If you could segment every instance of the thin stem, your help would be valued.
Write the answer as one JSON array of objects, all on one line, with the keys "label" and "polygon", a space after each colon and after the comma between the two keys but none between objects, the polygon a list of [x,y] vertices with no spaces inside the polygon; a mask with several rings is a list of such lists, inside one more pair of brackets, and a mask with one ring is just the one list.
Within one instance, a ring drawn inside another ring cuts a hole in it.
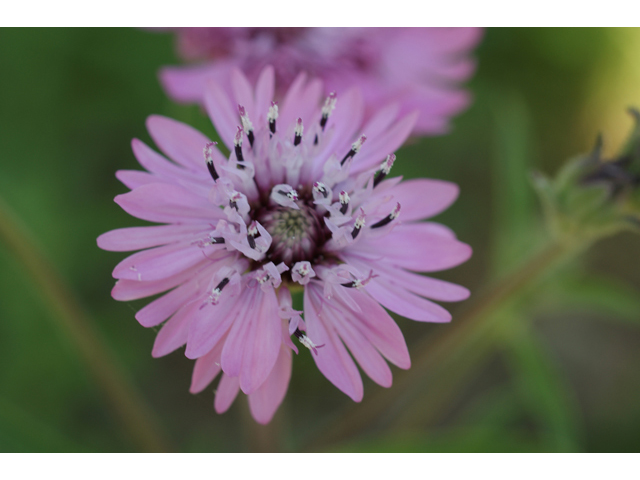
[{"label": "thin stem", "polygon": [[0,197],[0,237],[33,281],[38,292],[48,309],[52,310],[55,324],[63,334],[69,338],[88,367],[97,384],[105,393],[111,407],[126,433],[141,450],[155,452],[171,450],[146,402],[135,388],[108,347],[104,343],[95,329],[91,320],[61,275],[58,273],[32,239],[26,227]]},{"label": "thin stem", "polygon": [[[544,275],[549,268],[577,250],[569,245],[551,243],[520,268],[506,277],[485,294],[481,296],[442,333],[432,338],[426,338],[412,348],[414,352],[411,370],[401,372],[397,375],[392,388],[380,391],[364,400],[361,405],[350,406],[332,422],[328,422],[328,427],[307,446],[305,450],[314,450],[336,441],[344,440],[361,432],[384,419],[384,423],[388,423],[403,411],[409,402],[421,391],[431,378],[463,356],[472,352],[491,339],[493,330],[499,317],[489,315]],[[474,362],[467,366],[472,369]]]}]

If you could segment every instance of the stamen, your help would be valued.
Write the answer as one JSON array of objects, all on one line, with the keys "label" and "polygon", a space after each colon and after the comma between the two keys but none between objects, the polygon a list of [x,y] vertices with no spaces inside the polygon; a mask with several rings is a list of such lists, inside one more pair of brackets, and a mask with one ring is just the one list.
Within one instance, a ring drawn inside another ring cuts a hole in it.
[{"label": "stamen", "polygon": [[215,168],[211,151],[213,147],[217,145],[217,142],[211,142],[206,144],[203,150],[204,157],[210,174],[214,181],[215,182],[219,177]]},{"label": "stamen", "polygon": [[278,107],[277,102],[271,102],[268,113],[267,117],[269,125],[270,137],[276,133],[276,121],[278,117]]},{"label": "stamen", "polygon": [[255,220],[253,221],[252,221],[247,230],[248,233],[247,238],[249,245],[252,249],[256,249],[256,245],[255,238],[256,238],[260,236]]},{"label": "stamen", "polygon": [[297,191],[292,189],[288,192],[283,190],[278,190],[278,193],[288,198],[293,201],[297,201],[299,197]]},{"label": "stamen", "polygon": [[299,197],[298,192],[289,185],[285,184],[278,184],[272,188],[270,197],[272,201],[281,206],[297,210],[300,208],[296,202],[298,201]]},{"label": "stamen", "polygon": [[349,288],[353,288],[360,289],[365,286],[369,283],[371,279],[378,277],[378,275],[374,275],[372,270],[371,270],[366,278],[362,280],[357,278],[352,282],[341,284],[343,286]]},{"label": "stamen", "polygon": [[244,107],[238,104],[239,115],[240,113],[242,124],[243,124],[243,128],[246,133],[251,146],[253,147],[255,137],[254,136],[253,127],[252,123],[249,118]]},{"label": "stamen", "polygon": [[201,248],[203,248],[206,246],[220,244],[224,244],[226,240],[222,237],[212,237],[210,236],[205,239],[197,240],[199,241],[192,242],[192,245],[196,245]]},{"label": "stamen", "polygon": [[301,277],[305,277],[312,271],[308,262],[299,262],[299,264],[300,264],[296,270],[296,271]]},{"label": "stamen", "polygon": [[230,195],[229,206],[234,209],[238,210],[238,207],[237,202],[242,199],[242,195],[239,192],[235,191]]},{"label": "stamen", "polygon": [[[243,141],[242,137],[243,131],[242,127],[238,127],[238,129],[235,136],[234,141],[234,148],[238,163],[244,161],[242,150],[242,141]],[[238,169],[244,169],[245,167],[244,165],[238,164]]]},{"label": "stamen", "polygon": [[[210,295],[208,300],[212,305],[216,305],[219,303],[219,299],[222,291],[225,286],[229,283],[230,279],[228,277],[224,277],[220,282],[212,291]],[[200,308],[204,307],[205,304]]]},{"label": "stamen", "polygon": [[294,264],[291,270],[292,281],[300,283],[302,286],[307,285],[316,274],[309,261],[302,261]]},{"label": "stamen", "polygon": [[400,203],[397,203],[395,208],[393,210],[389,215],[373,225],[369,228],[375,229],[376,228],[382,227],[388,224],[392,221],[399,216],[399,214],[401,207]]},{"label": "stamen", "polygon": [[367,138],[366,135],[362,135],[357,141],[353,143],[350,150],[345,156],[341,162],[341,165],[345,165],[343,164],[350,158],[354,157],[355,155],[360,149]]},{"label": "stamen", "polygon": [[350,200],[350,198],[347,192],[343,191],[341,191],[339,195],[339,200],[341,204],[340,211],[343,215],[346,214]]},{"label": "stamen", "polygon": [[224,278],[223,278],[221,282],[216,286],[215,290],[219,290],[220,291],[229,283],[230,279],[226,277]]},{"label": "stamen", "polygon": [[[332,91],[326,99],[324,104],[322,108],[322,115],[320,121],[320,125],[322,132],[324,132],[328,119],[335,107],[337,100],[336,93]],[[314,145],[317,145],[319,140],[318,134],[315,134]]]},{"label": "stamen", "polygon": [[321,182],[314,182],[313,186],[313,190],[318,193],[319,193],[325,198],[327,198],[329,194],[328,189],[327,191],[326,185]]},{"label": "stamen", "polygon": [[261,285],[263,284],[270,279],[270,276],[268,272],[264,270],[262,270],[258,275],[256,278]]},{"label": "stamen", "polygon": [[[268,282],[270,286],[277,289],[282,283],[281,274],[290,269],[282,262],[276,266],[273,262],[269,262],[261,269],[254,272],[253,276],[261,286],[269,287],[265,284]],[[264,287],[262,291],[268,291]]]},{"label": "stamen", "polygon": [[360,231],[365,224],[365,216],[364,212],[361,208],[360,211],[356,220],[355,223],[353,231],[351,233],[352,238],[355,239],[358,235]]},{"label": "stamen", "polygon": [[395,154],[389,154],[386,158],[382,163],[380,167],[380,171],[376,175],[374,179],[374,183],[373,184],[374,188],[388,175],[391,169],[396,158]]},{"label": "stamen", "polygon": [[299,339],[300,343],[310,350],[316,355],[318,355],[317,349],[322,347],[325,345],[315,345],[303,332],[296,328],[294,335]]},{"label": "stamen", "polygon": [[296,126],[294,132],[294,146],[296,146],[300,144],[302,139],[302,135],[304,130],[303,124],[301,118],[298,118]]},{"label": "stamen", "polygon": [[331,92],[326,99],[324,104],[322,108],[322,116],[320,121],[320,125],[323,131],[324,131],[326,125],[329,117],[334,109],[337,101],[337,97],[335,92]]}]

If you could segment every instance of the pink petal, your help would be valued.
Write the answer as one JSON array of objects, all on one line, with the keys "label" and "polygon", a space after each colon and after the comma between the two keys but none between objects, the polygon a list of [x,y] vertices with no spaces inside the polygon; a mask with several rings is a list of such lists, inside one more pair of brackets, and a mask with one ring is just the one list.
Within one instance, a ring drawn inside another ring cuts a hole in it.
[{"label": "pink petal", "polygon": [[203,266],[205,262],[199,264],[174,276],[157,281],[147,282],[142,282],[135,280],[118,280],[111,292],[113,299],[121,301],[128,301],[146,297],[160,293],[175,287],[186,281],[199,271]]},{"label": "pink petal", "polygon": [[153,115],[147,118],[147,128],[156,145],[171,159],[191,170],[206,172],[206,163],[203,156],[203,148],[211,141],[200,132],[185,124],[166,117]]},{"label": "pink petal", "polygon": [[155,184],[169,184],[182,186],[193,193],[197,193],[202,198],[207,198],[211,187],[211,181],[210,176],[207,180],[208,184],[197,178],[189,178],[184,175],[175,176],[159,175],[137,170],[117,170],[116,177],[126,186],[132,190],[144,185]]},{"label": "pink petal", "polygon": [[196,225],[169,225],[157,226],[124,228],[110,231],[99,236],[97,240],[98,245],[101,249],[111,251],[130,251],[143,249],[183,241],[190,238],[196,238],[203,233],[211,231],[211,225],[206,224]]},{"label": "pink petal", "polygon": [[440,306],[421,297],[414,295],[403,289],[392,285],[386,282],[374,279],[365,287],[368,293],[385,307],[405,317],[418,321],[445,323],[451,321],[451,315],[447,310]]},{"label": "pink petal", "polygon": [[143,281],[152,281],[159,280],[173,276],[200,263],[204,260],[216,261],[223,257],[228,256],[228,252],[224,249],[224,245],[213,245],[201,248],[189,242],[182,242],[144,250],[134,254],[121,261],[115,268],[113,272],[113,278]]},{"label": "pink petal", "polygon": [[319,79],[313,79],[306,85],[300,102],[295,109],[294,117],[303,119],[310,123],[312,118],[317,112],[323,92],[323,82]]},{"label": "pink petal", "polygon": [[362,127],[362,131],[371,139],[376,138],[389,129],[395,122],[398,117],[399,107],[398,102],[392,102],[387,105],[376,112],[376,114]]},{"label": "pink petal", "polygon": [[[257,115],[255,109],[254,103],[253,88],[244,74],[239,69],[234,68],[231,73],[231,85],[233,92],[236,105],[244,106],[250,119],[257,120]],[[240,118],[238,112],[237,114],[238,121]]]},{"label": "pink petal", "polygon": [[279,106],[279,117],[277,123],[281,125],[280,129],[287,128],[300,116],[297,111],[297,104],[301,101],[307,79],[307,74],[304,72],[300,72],[292,82]]},{"label": "pink petal", "polygon": [[156,358],[169,354],[186,343],[189,323],[194,314],[198,308],[197,301],[184,306],[168,321],[164,324],[156,337],[151,355]]},{"label": "pink petal", "polygon": [[227,78],[229,74],[229,64],[224,62],[216,62],[212,64],[194,66],[166,67],[162,68],[160,72],[160,81],[170,97],[179,102],[184,103],[202,102],[206,90],[207,82],[211,80],[220,81]]},{"label": "pink petal", "polygon": [[207,112],[215,127],[216,131],[229,150],[233,150],[234,146],[234,140],[237,128],[240,124],[240,120],[237,109],[237,105],[234,107],[229,100],[228,95],[215,82],[208,82],[205,94],[205,107]]},{"label": "pink petal", "polygon": [[378,261],[372,262],[353,255],[342,255],[343,260],[348,263],[363,271],[374,270],[375,273],[380,274],[387,281],[392,284],[433,300],[451,302],[464,300],[469,297],[469,290],[461,286],[441,280],[413,273],[389,264],[384,261]]},{"label": "pink petal", "polygon": [[327,133],[333,128],[332,137],[314,159],[314,168],[318,177],[321,174],[325,161],[334,153],[339,156],[343,156],[347,154],[357,134],[361,133],[360,128],[364,112],[364,105],[362,95],[358,89],[351,89],[342,95],[339,95],[334,112],[330,117],[327,126]]},{"label": "pink petal", "polygon": [[239,391],[239,379],[236,377],[230,377],[223,373],[223,374],[217,388],[214,403],[215,411],[219,414],[226,412],[235,399]]},{"label": "pink petal", "polygon": [[406,181],[384,192],[385,196],[393,196],[393,202],[399,202],[401,205],[400,219],[404,222],[419,220],[431,217],[447,209],[456,199],[459,193],[459,189],[457,185],[447,181],[427,179],[416,179]]},{"label": "pink petal", "polygon": [[181,306],[191,302],[203,294],[206,287],[206,278],[212,275],[212,269],[206,269],[204,272],[175,289],[151,302],[136,313],[135,317],[143,327],[152,327],[161,323],[178,310]]},{"label": "pink petal", "polygon": [[248,397],[249,405],[252,415],[257,422],[263,424],[269,423],[278,408],[284,399],[287,390],[291,375],[292,363],[291,353],[289,349],[283,345],[280,349],[276,363],[264,383]]},{"label": "pink petal", "polygon": [[229,329],[236,319],[238,312],[242,306],[242,301],[245,295],[237,296],[229,296],[225,295],[223,290],[219,305],[214,305],[206,304],[195,313],[189,329],[185,355],[189,358],[193,359],[201,357],[211,350],[229,330]]},{"label": "pink petal", "polygon": [[[140,282],[136,280],[118,280],[112,290],[111,295],[115,300],[125,301],[134,300],[155,295],[175,287],[188,280],[198,273],[202,268],[201,264],[196,266],[171,277],[151,282]],[[237,255],[233,253],[229,253],[224,257],[220,257],[216,262],[212,262],[210,265],[219,267],[223,265],[230,264],[236,261]]]},{"label": "pink petal", "polygon": [[[455,28],[431,28],[409,29],[407,33],[411,35],[411,43],[418,42],[426,48],[436,51],[441,54],[445,54],[455,56],[460,56],[463,51],[475,47],[482,37],[483,33],[483,29],[474,27],[470,28]],[[423,37],[423,41],[419,41],[420,37]]]},{"label": "pink petal", "polygon": [[241,305],[239,312],[234,320],[222,353],[221,362],[223,371],[231,376],[240,376],[240,384],[243,392],[250,394],[264,382],[276,361],[281,341],[281,322],[279,315],[277,299],[273,290],[265,292],[256,287],[247,291],[238,301]]},{"label": "pink petal", "polygon": [[168,184],[155,183],[141,186],[128,193],[116,196],[114,201],[128,213],[140,219],[162,223],[215,223],[224,216],[223,212],[217,207],[209,203],[207,199],[193,194],[184,188]]},{"label": "pink petal", "polygon": [[191,380],[190,392],[194,394],[198,393],[205,389],[218,374],[221,370],[220,363],[220,357],[223,345],[224,345],[224,339],[222,339],[210,352],[196,360]]},{"label": "pink petal", "polygon": [[[282,322],[279,316],[279,307],[276,295],[273,289],[265,291],[260,290],[257,302],[257,308],[250,310],[251,326],[245,341],[242,363],[242,370],[240,374],[240,385],[243,392],[249,394],[257,390],[259,386],[263,384],[276,363],[281,343]],[[236,321],[242,321],[241,317]]]},{"label": "pink petal", "polygon": [[413,93],[407,96],[406,100],[401,110],[401,114],[417,109],[423,112],[415,126],[414,133],[435,135],[449,132],[449,118],[462,110],[468,106],[471,100],[470,95],[464,91],[434,89],[420,85],[413,86]]},{"label": "pink petal", "polygon": [[271,66],[267,66],[262,70],[256,83],[255,100],[256,119],[262,121],[266,121],[267,116],[271,101],[273,100],[275,88],[275,69]]},{"label": "pink petal", "polygon": [[439,74],[450,79],[462,81],[470,77],[476,69],[476,62],[472,59],[467,59],[464,58],[439,66]]},{"label": "pink petal", "polygon": [[378,259],[383,259],[398,266],[414,271],[438,271],[454,267],[464,262],[470,258],[472,251],[469,245],[450,238],[445,237],[446,231],[439,231],[429,224],[420,223],[414,224],[399,225],[386,236],[377,238],[367,238],[345,249],[346,253],[353,253],[361,257],[366,257],[373,260]]},{"label": "pink petal", "polygon": [[128,188],[132,190],[144,185],[161,182],[161,180],[155,176],[146,172],[135,170],[118,170],[116,173],[116,178],[124,184]]},{"label": "pink petal", "polygon": [[392,363],[401,368],[406,369],[410,368],[411,364],[409,353],[404,338],[400,329],[393,319],[390,316],[377,302],[364,292],[350,289],[349,293],[359,304],[361,308],[361,313],[353,313],[353,323],[364,336],[377,348],[380,353]]},{"label": "pink petal", "polygon": [[246,289],[237,301],[240,304],[231,324],[228,337],[221,356],[221,363],[223,371],[228,375],[235,377],[239,376],[242,370],[242,365],[243,353],[245,346],[245,339],[248,334],[251,327],[251,312],[255,305],[256,291]]},{"label": "pink petal", "polygon": [[[333,306],[325,305],[324,311],[328,320],[332,323],[332,325],[355,359],[369,377],[380,385],[389,388],[392,383],[392,376],[390,368],[379,353],[365,337],[362,333],[357,330],[352,324],[352,319],[353,311],[346,315],[346,309],[339,313]],[[322,355],[321,350],[318,355]]]},{"label": "pink petal", "polygon": [[[198,182],[209,187],[211,180],[209,175],[199,170],[197,174],[191,170],[188,170],[169,161],[163,156],[153,150],[143,142],[137,139],[132,139],[132,149],[140,165],[150,172],[171,183],[175,183],[176,179],[180,179],[190,182]],[[226,159],[215,147],[210,150],[217,161],[226,161]],[[204,156],[202,159],[204,163]]]},{"label": "pink petal", "polygon": [[353,173],[361,172],[377,166],[390,154],[395,152],[407,139],[414,127],[418,118],[419,112],[415,111],[403,117],[384,133],[376,137],[369,137],[366,131],[362,132],[368,136],[368,140],[362,147],[360,151],[354,158]]},{"label": "pink petal", "polygon": [[313,79],[307,82],[306,74],[302,73],[294,81],[291,87],[287,92],[280,108],[278,122],[282,131],[290,129],[293,134],[293,127],[298,118],[302,118],[305,125],[310,125],[312,118],[318,118],[316,114],[319,106],[323,90],[322,81],[318,79]]},{"label": "pink petal", "polygon": [[322,292],[322,288],[312,283],[305,288],[304,295],[304,309],[308,337],[317,345],[325,344],[322,348],[318,350],[318,355],[311,355],[319,369],[331,383],[357,402],[361,401],[363,396],[363,386],[361,377],[355,364],[330,324],[324,319]]}]

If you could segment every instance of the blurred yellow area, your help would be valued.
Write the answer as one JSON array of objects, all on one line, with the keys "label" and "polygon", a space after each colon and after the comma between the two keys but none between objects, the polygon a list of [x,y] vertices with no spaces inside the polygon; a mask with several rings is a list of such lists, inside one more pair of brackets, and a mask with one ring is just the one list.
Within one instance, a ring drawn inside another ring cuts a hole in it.
[{"label": "blurred yellow area", "polygon": [[580,116],[578,126],[575,130],[586,151],[592,146],[595,136],[599,133],[603,133],[605,154],[609,156],[615,155],[622,147],[632,125],[631,117],[623,113],[630,107],[640,108],[640,28],[610,28],[603,31],[607,43],[606,54],[602,55],[598,65],[591,70],[591,76],[587,81],[587,95]]}]

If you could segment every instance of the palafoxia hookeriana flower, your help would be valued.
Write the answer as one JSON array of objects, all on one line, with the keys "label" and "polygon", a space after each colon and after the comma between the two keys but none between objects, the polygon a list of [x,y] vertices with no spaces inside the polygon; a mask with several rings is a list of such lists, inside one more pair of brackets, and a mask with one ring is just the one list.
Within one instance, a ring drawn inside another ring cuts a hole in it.
[{"label": "palafoxia hookeriana flower", "polygon": [[[357,367],[346,349],[374,381],[389,388],[393,378],[385,359],[404,369],[409,368],[410,359],[401,331],[383,307],[417,321],[446,322],[452,318],[444,308],[426,299],[455,302],[469,296],[465,288],[412,272],[432,272],[456,266],[469,258],[471,247],[458,241],[451,230],[437,223],[418,222],[447,208],[459,193],[456,185],[444,181],[419,179],[404,182],[388,176],[396,158],[394,154],[412,130],[418,113],[398,116],[398,104],[388,105],[361,127],[364,107],[361,95],[356,89],[322,99],[323,83],[299,74],[279,105],[273,102],[275,70],[267,66],[260,75],[254,88],[240,71],[232,72],[233,93],[227,93],[215,83],[208,84],[205,105],[220,137],[231,152],[227,159],[205,135],[179,122],[160,116],[151,116],[146,123],[153,140],[170,161],[135,138],[132,143],[134,154],[146,171],[118,171],[117,176],[131,191],[114,199],[130,215],[166,225],[119,229],[98,237],[99,247],[114,251],[142,250],[119,263],[112,274],[118,279],[111,295],[122,302],[170,291],[138,311],[135,318],[146,328],[162,324],[152,352],[155,357],[165,355],[186,344],[186,356],[196,360],[190,391],[200,392],[222,371],[215,398],[215,411],[224,412],[241,390],[248,395],[252,414],[258,422],[268,423],[284,397],[291,374],[291,350],[298,351],[292,336],[311,351],[318,368],[332,383],[357,402],[363,398],[363,384]],[[304,289],[304,311],[293,310],[290,286]]]},{"label": "palafoxia hookeriana flower", "polygon": [[449,118],[466,108],[470,100],[469,94],[458,86],[471,76],[475,68],[475,62],[469,54],[482,37],[482,30],[477,28],[179,28],[175,31],[179,53],[184,59],[202,63],[188,66],[163,68],[160,75],[162,83],[169,95],[176,101],[203,103],[208,78],[228,86],[229,71],[235,66],[246,73],[250,81],[255,81],[264,65],[272,65],[276,68],[278,90],[285,91],[299,72],[303,71],[323,79],[326,94],[332,91],[342,92],[357,85],[365,97],[365,119],[392,100],[399,103],[402,115],[416,109],[419,114],[413,128],[415,134],[439,134],[447,131]]}]

